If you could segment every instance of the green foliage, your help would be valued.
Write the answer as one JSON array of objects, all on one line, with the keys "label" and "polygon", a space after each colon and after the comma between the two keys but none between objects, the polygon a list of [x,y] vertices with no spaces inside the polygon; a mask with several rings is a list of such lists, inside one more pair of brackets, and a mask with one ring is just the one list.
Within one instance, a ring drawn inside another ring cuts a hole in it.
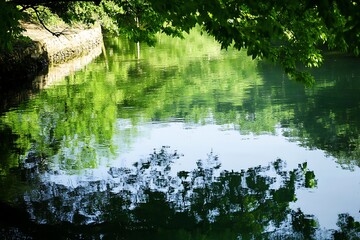
[{"label": "green foliage", "polygon": [[116,0],[114,1],[104,0],[101,5],[104,13],[112,19],[118,28],[117,32],[122,35],[126,36],[130,39],[135,42],[145,42],[152,46],[156,42],[155,38],[155,34],[159,32],[164,21],[161,16],[153,10],[147,1],[141,0],[130,1],[124,0]]},{"label": "green foliage", "polygon": [[41,22],[46,25],[51,27],[55,26],[64,25],[64,22],[56,13],[52,12],[50,8],[43,6],[37,6],[37,7],[24,10],[24,13],[27,14],[26,18],[27,20],[41,24]]},{"label": "green foliage", "polygon": [[[360,5],[357,1],[327,0],[318,1],[300,0],[287,3],[280,1],[259,1],[255,3],[250,0],[243,1],[227,0],[203,0],[191,1],[175,0],[169,1],[147,0],[104,0],[98,5],[92,2],[53,2],[46,4],[53,12],[58,14],[69,22],[76,20],[89,24],[99,21],[108,32],[124,35],[136,42],[143,41],[151,45],[155,44],[155,33],[162,32],[174,36],[182,37],[183,31],[188,32],[198,24],[202,27],[202,30],[212,36],[221,44],[222,48],[233,46],[237,49],[246,49],[248,55],[254,58],[265,58],[281,66],[290,77],[307,85],[312,85],[314,81],[313,77],[299,68],[299,64],[306,67],[319,67],[322,62],[322,49],[326,48],[348,52],[359,55],[360,37]],[[16,38],[20,32],[17,26],[18,12],[14,6],[2,1],[2,10],[5,14],[2,38],[1,48],[5,47],[11,39]],[[20,6],[23,0],[18,0]]]},{"label": "green foliage", "polygon": [[235,1],[231,0],[221,1],[216,0],[206,1],[192,1],[184,3],[181,1],[161,2],[153,0],[149,0],[155,10],[166,16],[167,21],[172,25],[186,31],[194,26],[194,22],[200,24],[204,30],[211,35],[225,48],[233,45],[237,49],[245,48],[248,54],[254,58],[265,58],[281,65],[291,78],[310,85],[314,82],[314,77],[297,69],[298,62],[307,67],[318,67],[322,62],[321,49],[325,46],[358,54],[358,48],[360,37],[358,33],[359,23],[358,24],[359,4],[349,1],[345,4],[341,1],[297,1],[285,4],[280,1],[263,1],[254,3],[253,1]]},{"label": "green foliage", "polygon": [[85,2],[79,1],[77,2],[58,2],[52,3],[49,5],[49,9],[54,13],[55,13],[61,17],[66,23],[72,24],[80,22],[86,24],[93,24],[101,19],[100,18],[101,9],[93,3],[91,2]]},{"label": "green foliage", "polygon": [[17,9],[15,5],[9,4],[4,0],[0,0],[0,20],[1,18],[0,25],[0,58],[1,56],[1,52],[5,50],[6,51],[10,51],[12,50],[14,41],[18,39],[21,35],[21,33],[23,30],[20,25],[20,20],[23,19],[24,15]]}]

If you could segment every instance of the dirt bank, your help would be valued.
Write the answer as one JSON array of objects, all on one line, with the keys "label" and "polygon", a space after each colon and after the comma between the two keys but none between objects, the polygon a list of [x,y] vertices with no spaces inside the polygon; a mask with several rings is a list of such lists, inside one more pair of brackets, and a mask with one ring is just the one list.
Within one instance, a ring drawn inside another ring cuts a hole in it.
[{"label": "dirt bank", "polygon": [[26,30],[23,35],[29,37],[32,41],[22,42],[16,46],[11,54],[4,54],[0,55],[0,81],[5,82],[20,78],[31,78],[39,73],[46,72],[49,66],[63,63],[75,58],[88,54],[92,50],[99,47],[102,43],[102,34],[100,26],[95,26],[89,29],[79,28],[71,28],[60,27],[57,29],[50,29],[54,32],[60,33],[58,37],[54,35],[42,27],[42,26],[30,23],[24,23],[23,26]]}]

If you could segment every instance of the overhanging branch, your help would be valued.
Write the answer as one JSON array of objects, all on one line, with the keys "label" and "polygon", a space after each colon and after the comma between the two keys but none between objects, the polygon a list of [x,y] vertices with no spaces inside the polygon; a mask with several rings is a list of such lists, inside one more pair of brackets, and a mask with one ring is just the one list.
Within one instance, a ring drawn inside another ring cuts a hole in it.
[{"label": "overhanging branch", "polygon": [[32,8],[34,11],[37,17],[37,18],[42,26],[49,32],[53,35],[57,37],[61,35],[63,33],[61,32],[54,32],[52,31],[48,28],[47,27],[41,18],[38,11],[36,7],[32,7]]}]

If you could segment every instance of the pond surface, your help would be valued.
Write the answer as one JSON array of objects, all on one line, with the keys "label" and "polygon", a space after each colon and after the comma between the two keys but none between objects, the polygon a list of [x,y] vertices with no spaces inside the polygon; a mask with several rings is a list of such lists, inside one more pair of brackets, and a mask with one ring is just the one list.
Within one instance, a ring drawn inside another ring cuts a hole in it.
[{"label": "pond surface", "polygon": [[359,239],[360,233],[360,59],[328,54],[323,67],[312,71],[316,79],[315,87],[308,88],[287,78],[279,68],[263,62],[251,60],[245,53],[232,50],[224,51],[211,39],[194,32],[184,40],[160,36],[156,47],[141,45],[140,49],[123,39],[105,39],[106,52],[74,74],[51,82],[42,89],[3,111],[0,115],[0,237],[7,239],[211,239]]}]

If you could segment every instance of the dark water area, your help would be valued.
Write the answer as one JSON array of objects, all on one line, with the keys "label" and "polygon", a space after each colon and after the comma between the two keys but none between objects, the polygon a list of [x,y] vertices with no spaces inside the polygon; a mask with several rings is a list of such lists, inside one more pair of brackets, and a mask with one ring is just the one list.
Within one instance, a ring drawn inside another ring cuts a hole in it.
[{"label": "dark water area", "polygon": [[123,39],[105,38],[106,51],[73,72],[61,74],[61,66],[54,72],[58,77],[48,77],[30,90],[19,91],[20,96],[0,89],[1,110],[0,117],[0,239],[360,239],[360,59],[327,53],[325,63],[321,68],[312,70],[317,84],[309,88],[288,79],[280,69],[267,63],[253,60],[244,53],[232,50],[224,51],[211,39],[193,32],[184,41],[159,35],[157,47],[139,46]]}]

